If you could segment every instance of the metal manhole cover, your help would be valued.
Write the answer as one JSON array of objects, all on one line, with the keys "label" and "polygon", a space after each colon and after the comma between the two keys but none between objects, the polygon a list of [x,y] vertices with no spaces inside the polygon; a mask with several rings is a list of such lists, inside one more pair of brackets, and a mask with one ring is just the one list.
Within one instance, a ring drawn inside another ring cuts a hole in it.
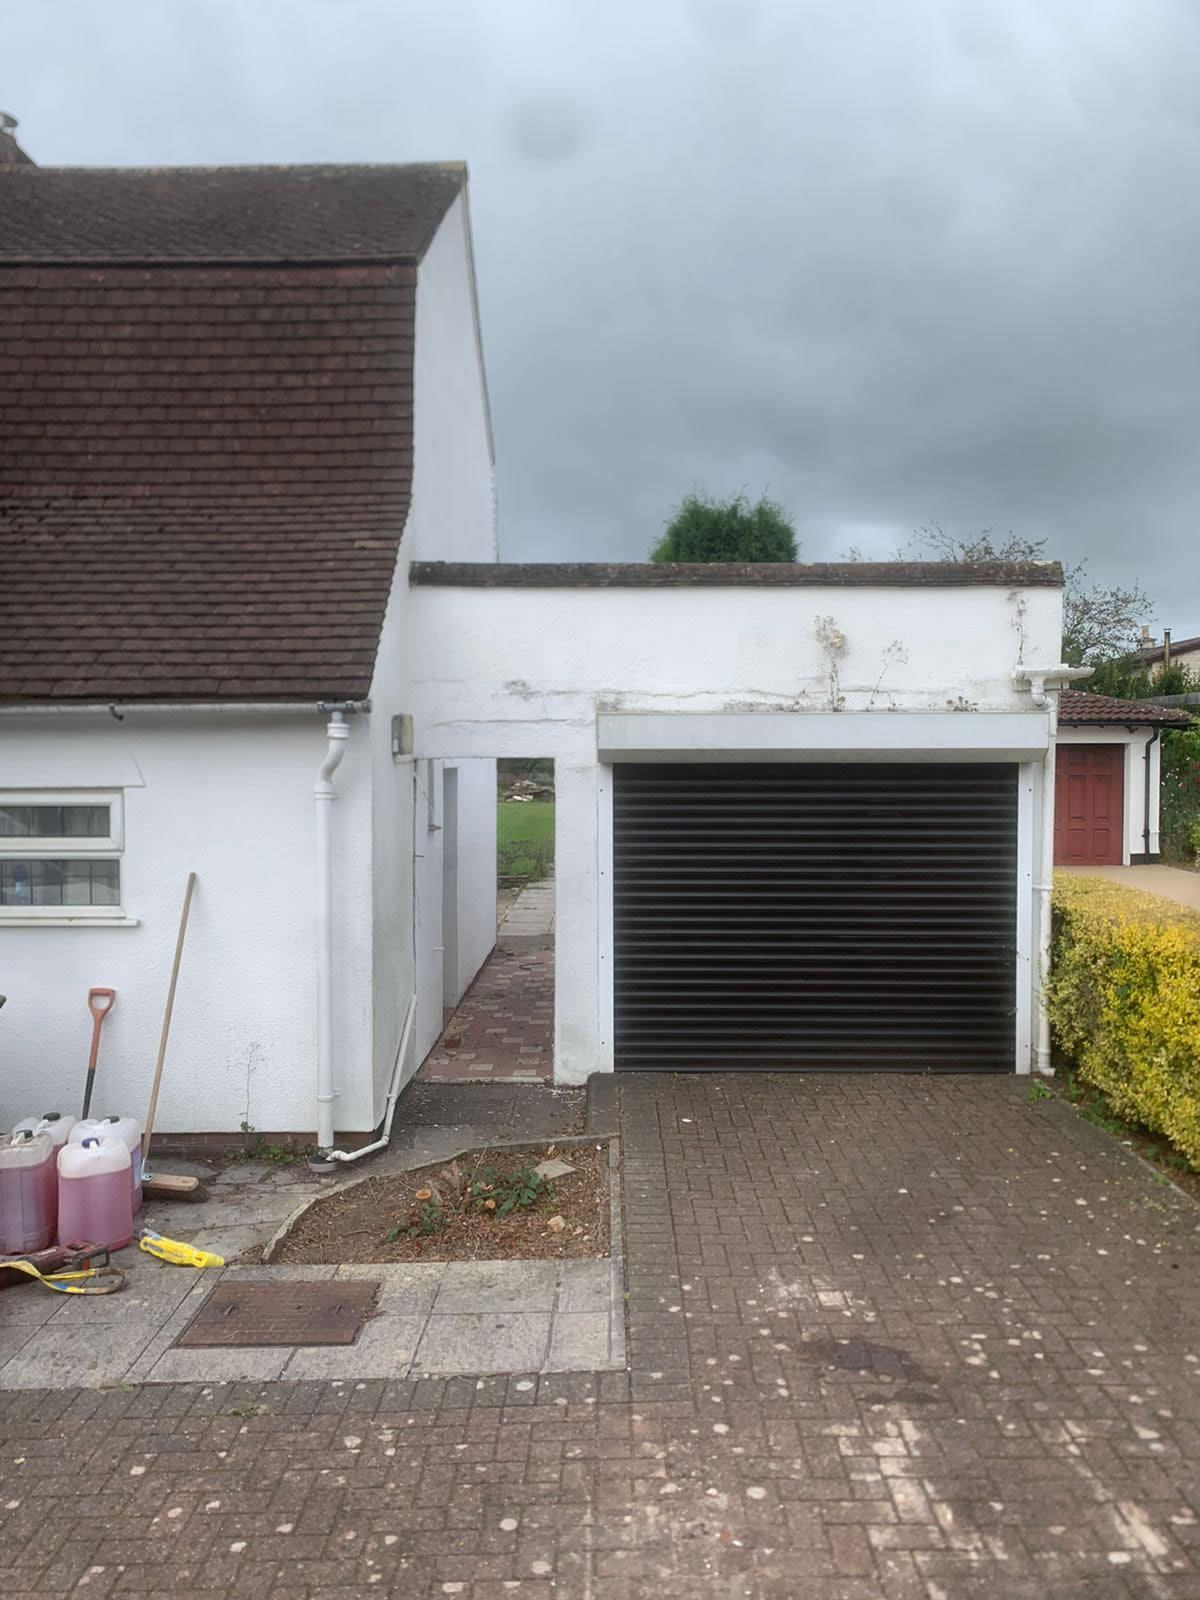
[{"label": "metal manhole cover", "polygon": [[376,1280],[294,1282],[279,1284],[260,1282],[218,1285],[175,1343],[177,1347],[316,1345],[351,1345],[371,1307],[380,1284]]}]

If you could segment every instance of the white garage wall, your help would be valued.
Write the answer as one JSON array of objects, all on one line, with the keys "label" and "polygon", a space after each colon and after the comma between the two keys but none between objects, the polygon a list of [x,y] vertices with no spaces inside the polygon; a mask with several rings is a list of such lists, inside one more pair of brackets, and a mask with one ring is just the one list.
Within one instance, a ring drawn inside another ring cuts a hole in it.
[{"label": "white garage wall", "polygon": [[[417,756],[458,760],[469,755],[554,756],[556,763],[556,911],[555,1074],[557,1082],[581,1082],[593,1071],[612,1070],[611,768],[598,760],[597,719],[607,714],[695,715],[708,746],[721,717],[746,725],[756,713],[794,714],[798,748],[806,721],[836,715],[853,744],[856,713],[872,713],[859,725],[877,742],[890,714],[922,713],[932,748],[943,725],[948,745],[957,745],[964,722],[994,723],[996,749],[1008,746],[1011,713],[1033,713],[1030,697],[1013,683],[1015,667],[1057,663],[1061,644],[1061,594],[1057,589],[677,588],[463,588],[419,586],[409,596],[408,646]],[[1028,1070],[1032,1000],[1034,803],[1036,763],[1023,764],[1017,1048],[1021,1070]]]},{"label": "white garage wall", "polygon": [[408,648],[419,755],[454,757],[486,749],[496,755],[594,757],[597,712],[1017,711],[1030,709],[1029,697],[1013,685],[1014,666],[1057,662],[1061,637],[1061,593],[1055,589],[932,589],[693,587],[671,588],[413,588],[409,598]]},{"label": "white garage wall", "polygon": [[[120,723],[104,712],[0,717],[0,783],[10,788],[121,786],[125,803],[124,902],[136,927],[23,927],[0,922],[0,990],[9,996],[0,1018],[0,1125],[51,1107],[79,1113],[90,1035],[86,991],[97,984],[117,988],[117,1004],[104,1025],[94,1107],[145,1116],[187,872],[198,872],[157,1119],[161,1131],[232,1131],[246,1118],[260,1131],[312,1131],[315,1117],[314,781],[325,750],[325,718],[316,712],[267,718],[226,711],[212,714],[129,711]],[[368,1060],[370,1034],[370,829],[367,742],[361,719],[353,719],[333,812],[335,891],[334,1025],[337,1063]],[[351,1080],[336,1105],[339,1130],[368,1126],[369,1100]]]},{"label": "white garage wall", "polygon": [[466,991],[496,943],[497,820],[496,765],[494,760],[464,760],[456,763],[458,778],[458,956],[456,980],[457,999]]}]

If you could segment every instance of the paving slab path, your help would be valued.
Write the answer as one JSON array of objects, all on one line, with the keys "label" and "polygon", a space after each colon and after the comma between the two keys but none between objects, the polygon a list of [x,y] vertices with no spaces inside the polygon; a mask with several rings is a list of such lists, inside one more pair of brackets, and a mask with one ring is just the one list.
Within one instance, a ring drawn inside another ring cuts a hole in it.
[{"label": "paving slab path", "polygon": [[552,878],[526,884],[503,912],[499,920],[497,944],[501,950],[516,951],[553,948],[555,917],[555,884]]},{"label": "paving slab path", "polygon": [[622,1082],[629,1371],[376,1381],[185,1383],[0,1394],[0,1521],[7,1599],[57,1592],[123,1596],[463,1596],[465,1600],[683,1600],[1045,1600],[1200,1600],[1200,1210],[1115,1142],[1018,1078],[636,1077]]},{"label": "paving slab path", "polygon": [[1200,872],[1163,864],[1150,863],[1130,866],[1056,867],[1056,871],[1078,876],[1098,876],[1125,887],[1157,895],[1193,910],[1200,910]]}]

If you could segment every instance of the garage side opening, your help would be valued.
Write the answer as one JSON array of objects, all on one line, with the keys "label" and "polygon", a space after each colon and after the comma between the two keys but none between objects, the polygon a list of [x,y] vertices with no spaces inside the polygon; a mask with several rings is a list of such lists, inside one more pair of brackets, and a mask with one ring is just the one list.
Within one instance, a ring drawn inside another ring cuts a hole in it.
[{"label": "garage side opening", "polygon": [[551,758],[497,760],[496,824],[497,840],[495,948],[465,993],[458,998],[453,987],[457,967],[452,907],[458,903],[459,852],[452,792],[445,796],[443,956],[445,974],[443,1031],[419,1071],[421,1079],[445,1082],[549,1082],[553,1079],[555,928],[555,770]]}]

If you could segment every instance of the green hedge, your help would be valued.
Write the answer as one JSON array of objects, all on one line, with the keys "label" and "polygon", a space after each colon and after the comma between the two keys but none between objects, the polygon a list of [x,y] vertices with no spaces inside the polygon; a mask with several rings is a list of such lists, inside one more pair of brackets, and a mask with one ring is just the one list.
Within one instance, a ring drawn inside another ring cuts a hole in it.
[{"label": "green hedge", "polygon": [[1166,1136],[1196,1167],[1200,1168],[1200,915],[1159,897],[1124,888],[1103,879],[1060,875],[1055,880],[1053,900],[1053,970],[1048,992],[1051,1023],[1056,1041],[1084,1080],[1102,1090],[1118,1114]]}]

